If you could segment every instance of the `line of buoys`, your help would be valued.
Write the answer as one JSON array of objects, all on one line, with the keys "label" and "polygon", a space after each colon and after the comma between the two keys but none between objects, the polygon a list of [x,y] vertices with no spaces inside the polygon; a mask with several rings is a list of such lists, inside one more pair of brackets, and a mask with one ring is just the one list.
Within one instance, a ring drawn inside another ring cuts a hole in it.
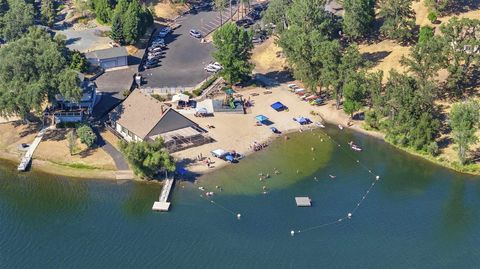
[{"label": "line of buoys", "polygon": [[[363,168],[370,174],[374,176],[374,180],[370,186],[366,191],[362,197],[356,204],[352,211],[347,213],[346,217],[340,218],[334,221],[314,226],[301,230],[296,231],[292,229],[290,233],[292,237],[297,233],[301,233],[313,230],[322,228],[328,226],[341,223],[343,221],[352,219],[353,215],[366,199],[374,187],[376,183],[380,180],[380,176],[375,174],[372,170],[367,167],[357,159],[351,156],[349,151],[347,151],[329,135],[322,131],[321,132],[346,153],[354,162],[358,164]],[[333,179],[337,176],[332,175],[328,175]],[[316,176],[314,179],[316,180]]]}]

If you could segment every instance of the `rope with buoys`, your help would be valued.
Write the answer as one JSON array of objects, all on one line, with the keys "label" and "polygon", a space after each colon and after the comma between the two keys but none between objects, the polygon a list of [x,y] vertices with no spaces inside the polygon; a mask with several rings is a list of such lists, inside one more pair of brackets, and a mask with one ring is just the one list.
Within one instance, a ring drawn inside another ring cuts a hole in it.
[{"label": "rope with buoys", "polygon": [[213,200],[214,199],[209,199],[202,194],[201,193],[200,197],[205,200],[210,202],[212,204],[228,213],[229,213],[237,217],[237,219],[240,219],[241,215],[240,213],[236,213],[232,210]]},{"label": "rope with buoys", "polygon": [[353,158],[345,148],[341,144],[336,141],[330,136],[324,132],[320,130],[327,137],[335,144],[341,149],[352,159],[369,173],[374,176],[374,180],[369,187],[365,192],[361,199],[357,202],[356,206],[345,216],[333,221],[314,226],[303,229],[297,230],[291,230],[290,233],[292,237],[297,233],[302,233],[318,229],[332,225],[338,224],[346,220],[350,220],[353,215],[362,204],[366,200],[378,181],[379,181],[380,177],[374,173],[366,166],[357,159]]}]

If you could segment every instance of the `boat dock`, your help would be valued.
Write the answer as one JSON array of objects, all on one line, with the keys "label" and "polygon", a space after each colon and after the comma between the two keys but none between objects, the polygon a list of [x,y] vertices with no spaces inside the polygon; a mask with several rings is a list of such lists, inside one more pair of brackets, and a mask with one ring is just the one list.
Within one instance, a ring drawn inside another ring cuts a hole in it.
[{"label": "boat dock", "polygon": [[167,201],[174,182],[174,177],[172,177],[166,179],[160,195],[159,197],[159,201],[155,201],[151,209],[155,211],[168,212],[170,207],[170,202]]},{"label": "boat dock", "polygon": [[36,136],[33,142],[29,147],[27,151],[20,161],[20,163],[17,168],[18,171],[26,171],[28,167],[31,162],[33,155],[36,149],[40,143],[48,127],[47,128],[43,128]]}]

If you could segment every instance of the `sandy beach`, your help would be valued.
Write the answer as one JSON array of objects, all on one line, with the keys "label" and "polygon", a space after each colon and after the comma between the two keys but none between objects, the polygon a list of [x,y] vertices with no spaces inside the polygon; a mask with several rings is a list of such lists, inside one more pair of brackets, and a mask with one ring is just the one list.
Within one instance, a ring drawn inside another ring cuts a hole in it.
[{"label": "sandy beach", "polygon": [[[333,100],[321,106],[313,106],[302,100],[288,89],[286,83],[273,88],[269,88],[270,94],[263,94],[267,90],[263,88],[249,89],[237,92],[245,98],[249,98],[253,102],[253,106],[247,109],[248,114],[239,114],[217,113],[212,117],[199,118],[193,115],[194,110],[178,110],[184,115],[198,123],[201,127],[208,131],[208,135],[216,141],[211,143],[174,153],[174,157],[185,166],[188,171],[199,174],[208,173],[229,164],[222,160],[212,157],[211,151],[217,149],[232,150],[245,155],[252,154],[251,146],[254,142],[263,143],[279,137],[283,139],[288,133],[316,127],[315,124],[301,126],[292,118],[301,116],[306,117],[315,122],[325,121],[336,125],[341,124],[346,128],[350,118],[341,110],[336,110]],[[354,122],[349,128],[383,139],[383,134],[376,132],[367,131],[361,128],[361,122]],[[256,126],[255,116],[260,114],[268,117],[274,123],[269,126]],[[288,111],[278,112],[271,108],[271,104],[278,101],[289,107]],[[209,157],[214,163],[209,167],[203,162],[196,160],[200,153],[204,158]],[[275,134],[270,130],[270,126],[276,127],[283,134]],[[311,116],[312,110],[322,116]],[[206,125],[212,125],[216,128],[209,129]],[[251,96],[256,92],[259,96]]]}]

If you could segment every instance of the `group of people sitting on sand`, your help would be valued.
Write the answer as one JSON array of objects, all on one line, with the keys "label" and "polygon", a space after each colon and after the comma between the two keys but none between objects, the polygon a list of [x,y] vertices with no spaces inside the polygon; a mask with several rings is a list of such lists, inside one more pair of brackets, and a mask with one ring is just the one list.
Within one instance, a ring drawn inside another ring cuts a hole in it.
[{"label": "group of people sitting on sand", "polygon": [[255,150],[253,151],[258,151],[262,149],[267,147],[269,145],[266,143],[258,143],[254,141],[252,144],[251,146],[250,144],[250,149]]}]

